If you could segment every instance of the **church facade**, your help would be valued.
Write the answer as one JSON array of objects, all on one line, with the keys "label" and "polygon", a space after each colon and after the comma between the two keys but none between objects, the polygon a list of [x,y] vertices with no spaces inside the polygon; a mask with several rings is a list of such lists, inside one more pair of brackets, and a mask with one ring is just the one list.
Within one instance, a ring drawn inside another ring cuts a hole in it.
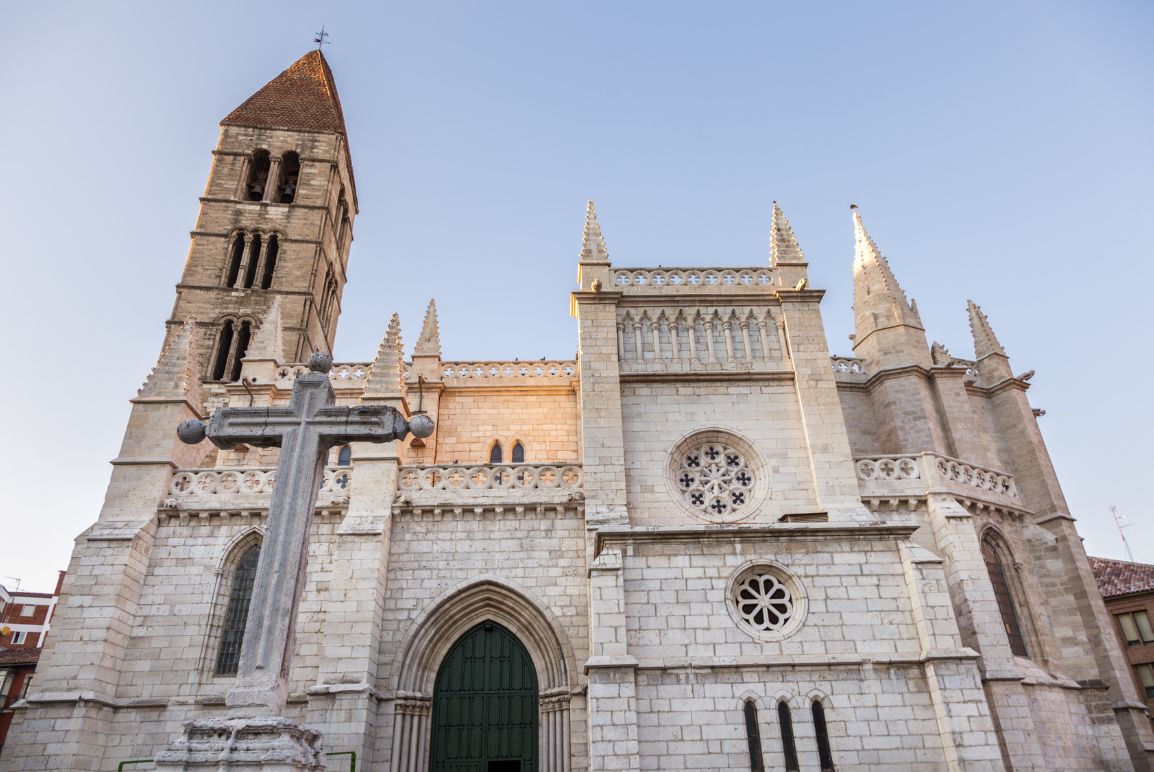
[{"label": "church facade", "polygon": [[[1126,668],[1027,396],[1029,374],[1017,377],[985,314],[968,304],[976,356],[965,360],[928,341],[920,317],[857,213],[853,215],[855,333],[852,356],[831,356],[802,248],[782,210],[773,204],[769,262],[745,267],[626,268],[612,263],[592,202],[588,205],[571,306],[580,344],[576,361],[446,362],[433,302],[409,352],[395,314],[371,360],[335,364],[328,377],[340,404],[382,404],[435,419],[430,438],[334,448],[316,506],[289,671],[288,716],[321,731],[330,769],[344,768],[352,751],[366,770],[543,770],[1151,769],[1151,723]],[[0,760],[2,770],[107,770],[124,760],[154,758],[193,717],[226,716],[275,475],[276,449],[181,444],[174,427],[228,405],[283,406],[311,351],[332,351],[357,212],[352,160],[332,72],[320,53],[312,51],[225,117],[160,358],[136,398],[99,518],[78,538],[50,638]]]}]

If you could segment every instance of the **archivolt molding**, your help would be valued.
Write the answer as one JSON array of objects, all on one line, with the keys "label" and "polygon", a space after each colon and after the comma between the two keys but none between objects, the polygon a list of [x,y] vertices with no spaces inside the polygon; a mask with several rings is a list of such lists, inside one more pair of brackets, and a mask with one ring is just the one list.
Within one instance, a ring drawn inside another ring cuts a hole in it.
[{"label": "archivolt molding", "polygon": [[427,606],[404,640],[395,673],[387,680],[394,683],[399,694],[432,694],[438,668],[451,647],[465,632],[485,621],[493,621],[505,627],[521,641],[536,667],[541,693],[557,690],[567,691],[575,681],[573,650],[557,619],[548,608],[533,599],[528,591],[507,580],[491,576],[484,576],[479,579],[463,583],[444,593]]}]

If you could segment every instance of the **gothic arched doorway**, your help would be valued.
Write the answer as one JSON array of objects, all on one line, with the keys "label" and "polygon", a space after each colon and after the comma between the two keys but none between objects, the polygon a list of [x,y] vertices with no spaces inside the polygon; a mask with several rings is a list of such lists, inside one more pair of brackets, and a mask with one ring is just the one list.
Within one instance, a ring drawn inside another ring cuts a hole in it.
[{"label": "gothic arched doorway", "polygon": [[538,772],[538,686],[536,670],[525,648],[513,634],[498,624],[487,620],[463,635],[448,652],[437,673],[432,703],[431,772]]}]

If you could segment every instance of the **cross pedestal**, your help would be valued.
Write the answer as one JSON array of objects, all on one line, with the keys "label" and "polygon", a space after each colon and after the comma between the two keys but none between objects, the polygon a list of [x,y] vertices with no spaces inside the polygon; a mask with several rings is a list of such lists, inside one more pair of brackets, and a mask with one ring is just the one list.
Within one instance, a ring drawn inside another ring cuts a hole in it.
[{"label": "cross pedestal", "polygon": [[261,548],[235,683],[226,695],[229,717],[187,722],[182,738],[165,749],[157,758],[157,770],[205,769],[298,771],[324,769],[320,734],[283,717],[298,605],[305,578],[309,530],[328,452],[335,445],[356,441],[380,443],[404,438],[410,431],[419,438],[431,435],[433,421],[420,414],[409,423],[395,408],[375,405],[337,406],[327,375],[332,359],[318,352],[309,359],[309,372],[296,378],[289,407],[225,408],[216,411],[207,425],[197,420],[183,422],[177,432],[184,442],[197,443],[207,438],[220,449],[231,449],[242,444],[259,447],[280,446],[277,479],[268,513],[266,533]]}]

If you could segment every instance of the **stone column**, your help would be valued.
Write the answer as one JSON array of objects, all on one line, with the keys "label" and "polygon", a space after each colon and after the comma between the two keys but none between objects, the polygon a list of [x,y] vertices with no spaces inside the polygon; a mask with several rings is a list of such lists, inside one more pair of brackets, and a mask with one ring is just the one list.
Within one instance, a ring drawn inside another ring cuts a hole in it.
[{"label": "stone column", "polygon": [[278,193],[281,167],[281,162],[280,158],[273,158],[270,163],[270,167],[266,181],[262,202],[276,202],[279,197]]}]

